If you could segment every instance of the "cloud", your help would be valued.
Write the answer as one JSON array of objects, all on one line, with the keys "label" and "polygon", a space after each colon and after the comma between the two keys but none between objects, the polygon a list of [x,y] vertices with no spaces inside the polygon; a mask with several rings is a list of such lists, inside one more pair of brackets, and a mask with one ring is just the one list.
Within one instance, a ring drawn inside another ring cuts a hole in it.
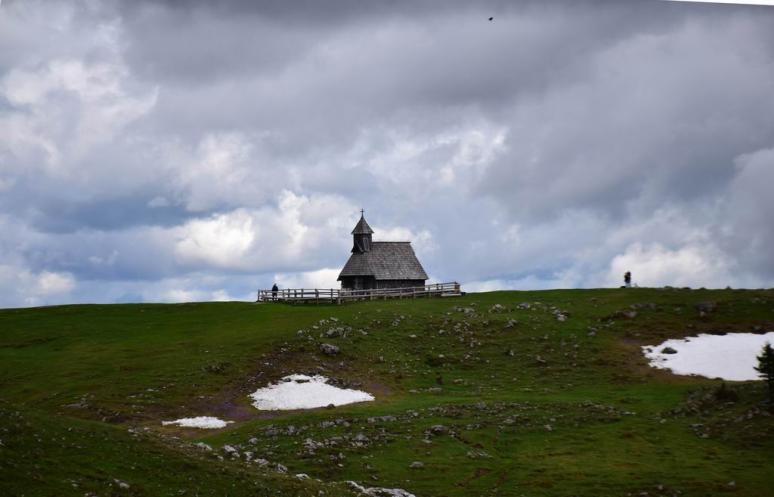
[{"label": "cloud", "polygon": [[635,244],[628,247],[623,254],[614,257],[611,263],[607,281],[607,286],[613,286],[622,281],[624,272],[632,271],[633,284],[647,287],[676,286],[724,288],[731,280],[729,267],[723,254],[706,246],[687,246],[672,250],[657,243],[647,246]]},{"label": "cloud", "polygon": [[338,275],[341,270],[340,268],[324,268],[319,270],[296,273],[280,273],[275,275],[274,279],[281,288],[339,288],[340,284],[337,280]]},{"label": "cloud", "polygon": [[774,275],[774,258],[770,254],[770,249],[774,244],[774,227],[771,222],[774,211],[774,196],[771,195],[770,186],[774,180],[774,148],[768,148],[739,156],[735,162],[735,174],[724,197],[723,223],[716,228],[718,238],[726,253],[735,254],[743,266],[756,273],[759,279],[767,279]]},{"label": "cloud", "polygon": [[349,243],[338,231],[351,216],[347,211],[354,212],[354,207],[342,210],[340,206],[348,204],[344,199],[326,196],[306,197],[285,190],[279,195],[276,206],[259,209],[238,209],[203,219],[199,218],[191,220],[181,227],[170,230],[176,235],[175,255],[182,264],[203,264],[211,267],[241,270],[264,271],[279,267],[303,267],[305,258],[307,265],[321,261],[317,251],[330,240],[337,240],[336,245],[342,248]]},{"label": "cloud", "polygon": [[45,271],[35,273],[26,268],[4,264],[0,264],[0,288],[6,289],[0,297],[0,306],[32,306],[58,303],[67,299],[76,286],[76,282],[72,275],[65,273],[60,273]]},{"label": "cloud", "polygon": [[459,280],[479,289],[618,286],[622,267],[629,266],[641,284],[770,286],[774,284],[772,201],[768,192],[774,160],[774,12],[769,9],[662,2],[556,1],[490,2],[474,6],[461,2],[310,2],[290,9],[282,2],[56,1],[3,2],[0,18],[0,266],[6,268],[0,283],[3,306],[82,301],[253,299],[255,290],[279,278],[294,285],[327,285],[349,255],[350,231],[363,207],[378,239],[410,239],[424,266],[438,281]]}]

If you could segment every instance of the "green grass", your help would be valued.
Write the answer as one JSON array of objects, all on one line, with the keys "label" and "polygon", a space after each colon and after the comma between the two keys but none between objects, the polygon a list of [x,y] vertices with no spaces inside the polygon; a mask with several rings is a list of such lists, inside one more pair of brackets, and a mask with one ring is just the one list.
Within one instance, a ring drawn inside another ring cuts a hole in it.
[{"label": "green grass", "polygon": [[[280,304],[206,303],[171,305],[80,305],[0,311],[0,495],[319,495],[347,495],[346,479],[369,485],[406,488],[421,497],[484,495],[513,496],[729,495],[774,496],[774,420],[763,405],[763,388],[759,381],[732,385],[738,399],[728,403],[714,397],[719,381],[677,376],[647,367],[638,346],[700,332],[774,329],[774,291],[646,289],[475,293],[462,298],[368,302],[342,306],[292,306]],[[375,393],[377,402],[326,409],[269,414],[253,411],[246,394],[270,381],[295,372],[318,372]],[[207,432],[160,427],[161,420],[194,415],[216,415],[237,421],[224,430]],[[339,345],[342,354],[331,358],[318,352],[321,342]],[[706,300],[718,303],[714,311],[702,317],[693,306]],[[272,462],[269,468],[245,461],[245,452]],[[241,457],[233,459],[220,449],[225,443],[236,447]],[[288,467],[287,476],[271,470],[276,462]],[[324,336],[332,328],[343,328],[343,336]],[[444,425],[445,433],[431,434],[432,425]],[[411,461],[422,461],[423,469],[409,469]],[[205,451],[194,443],[205,442],[215,450]],[[298,480],[295,473],[307,473],[312,479]],[[635,318],[622,315],[635,306]],[[557,311],[569,317],[558,321]]]}]

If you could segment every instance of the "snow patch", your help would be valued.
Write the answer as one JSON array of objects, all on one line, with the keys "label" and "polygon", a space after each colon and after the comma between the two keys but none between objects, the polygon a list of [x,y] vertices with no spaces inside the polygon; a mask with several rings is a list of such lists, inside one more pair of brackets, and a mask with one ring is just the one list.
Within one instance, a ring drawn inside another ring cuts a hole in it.
[{"label": "snow patch", "polygon": [[757,358],[766,342],[774,344],[774,331],[764,334],[742,333],[729,333],[725,335],[701,334],[697,336],[668,340],[658,345],[642,347],[645,357],[649,359],[652,367],[671,370],[676,375],[696,375],[733,381],[743,381],[760,379],[754,368],[757,363]]},{"label": "snow patch", "polygon": [[249,396],[253,401],[253,406],[260,410],[278,410],[305,409],[323,407],[333,404],[335,406],[367,401],[373,401],[374,397],[370,393],[352,389],[344,389],[327,384],[328,378],[320,375],[310,376],[298,374],[293,374],[282,378],[279,382],[257,390]]},{"label": "snow patch", "polygon": [[216,417],[206,416],[198,416],[200,417],[183,418],[172,421],[162,421],[162,426],[173,425],[177,425],[183,427],[190,428],[213,429],[223,428],[234,421],[225,421]]}]

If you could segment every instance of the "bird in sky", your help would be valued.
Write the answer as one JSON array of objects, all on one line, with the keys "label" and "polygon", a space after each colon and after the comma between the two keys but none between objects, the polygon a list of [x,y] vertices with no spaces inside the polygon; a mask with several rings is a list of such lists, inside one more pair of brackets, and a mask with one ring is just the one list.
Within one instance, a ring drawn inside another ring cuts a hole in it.
[{"label": "bird in sky", "polygon": [[489,17],[488,19],[490,22],[493,21],[494,18],[493,17]]}]

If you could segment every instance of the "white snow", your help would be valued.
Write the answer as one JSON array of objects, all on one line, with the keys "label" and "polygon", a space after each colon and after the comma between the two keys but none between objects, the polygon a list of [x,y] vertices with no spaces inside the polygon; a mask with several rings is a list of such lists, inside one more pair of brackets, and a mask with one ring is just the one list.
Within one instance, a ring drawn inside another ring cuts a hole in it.
[{"label": "white snow", "polygon": [[327,384],[328,378],[320,375],[310,376],[298,374],[293,374],[282,378],[279,382],[257,390],[249,396],[253,399],[253,405],[260,410],[278,410],[305,409],[323,407],[332,404],[336,406],[367,401],[373,401],[374,397],[369,393],[357,390],[340,388]]},{"label": "white snow", "polygon": [[173,425],[190,428],[213,429],[223,428],[234,421],[225,421],[216,417],[206,416],[198,416],[200,417],[183,418],[172,421],[162,421],[162,426]]},{"label": "white snow", "polygon": [[[774,331],[764,334],[742,333],[730,333],[722,335],[701,334],[697,336],[668,340],[658,345],[642,347],[644,354],[649,360],[652,367],[671,370],[676,375],[697,375],[734,381],[743,381],[760,379],[754,368],[757,363],[757,358],[766,342],[774,344]],[[678,352],[673,354],[666,354],[661,351],[666,347],[670,347]]]}]

